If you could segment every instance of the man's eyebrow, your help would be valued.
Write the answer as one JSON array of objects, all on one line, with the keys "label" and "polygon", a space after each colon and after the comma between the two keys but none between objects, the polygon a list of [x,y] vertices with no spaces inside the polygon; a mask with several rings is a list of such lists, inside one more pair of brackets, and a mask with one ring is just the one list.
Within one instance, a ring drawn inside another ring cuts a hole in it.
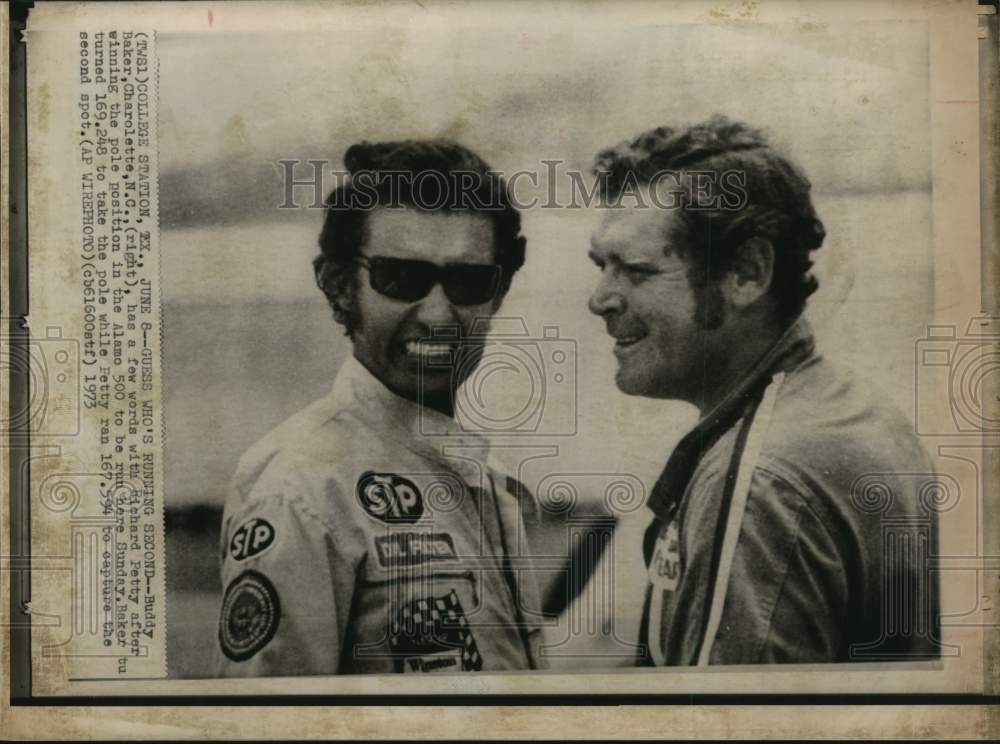
[{"label": "man's eyebrow", "polygon": [[644,260],[632,260],[634,261],[624,260],[620,262],[625,266],[632,268],[636,268],[653,270],[657,270],[660,268],[656,263]]},{"label": "man's eyebrow", "polygon": [[591,249],[588,253],[589,258],[596,264],[612,262],[620,262],[619,256],[613,252],[606,255],[600,255],[596,253],[595,249]]}]

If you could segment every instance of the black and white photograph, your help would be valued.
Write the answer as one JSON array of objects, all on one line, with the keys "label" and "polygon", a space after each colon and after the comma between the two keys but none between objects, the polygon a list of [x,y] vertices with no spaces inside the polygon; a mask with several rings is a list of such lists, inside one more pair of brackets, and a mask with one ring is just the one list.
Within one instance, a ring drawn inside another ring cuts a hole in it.
[{"label": "black and white photograph", "polygon": [[[955,73],[957,38],[976,37],[976,13],[960,3],[819,10],[816,3],[553,3],[293,3],[286,18],[270,4],[190,3],[168,19],[167,4],[128,23],[78,15],[27,29],[29,59],[74,38],[70,61],[37,68],[28,113],[54,142],[29,181],[31,257],[33,359],[76,365],[80,390],[50,389],[52,411],[67,399],[71,416],[35,415],[50,462],[31,464],[32,521],[32,555],[61,529],[80,550],[61,573],[39,577],[35,592],[54,597],[75,581],[71,619],[32,631],[31,670],[49,694],[310,694],[959,692],[984,675],[992,583],[983,441],[998,430],[986,407],[996,385],[995,326],[981,304],[979,210],[979,199],[977,77]],[[63,200],[36,207],[58,170],[57,155],[70,163]],[[70,454],[81,463],[69,497],[57,476]]]},{"label": "black and white photograph", "polygon": [[[927,29],[918,23],[831,26],[812,33],[783,28],[653,27],[625,23],[620,30],[582,24],[549,31],[473,26],[452,38],[382,27],[315,36],[262,36],[249,60],[242,35],[158,37],[163,349],[170,671],[179,675],[260,676],[796,663],[934,660],[940,655],[938,577],[925,568],[937,545],[938,514],[920,495],[935,486],[934,468],[909,418],[915,381],[906,378],[914,339],[933,317]],[[897,556],[885,552],[878,489],[892,493],[894,516],[913,523]],[[231,85],[196,72],[209,65],[232,71]]]}]

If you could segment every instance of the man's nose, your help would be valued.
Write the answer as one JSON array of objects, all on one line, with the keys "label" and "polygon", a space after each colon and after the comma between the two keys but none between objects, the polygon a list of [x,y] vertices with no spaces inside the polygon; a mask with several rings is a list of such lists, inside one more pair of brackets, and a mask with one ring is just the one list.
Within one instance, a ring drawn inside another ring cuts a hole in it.
[{"label": "man's nose", "polygon": [[441,284],[437,282],[432,288],[428,295],[418,302],[415,318],[429,327],[452,325],[458,323],[458,317],[452,304],[447,297]]},{"label": "man's nose", "polygon": [[624,309],[625,301],[621,293],[611,286],[609,286],[609,279],[603,276],[601,280],[590,297],[588,304],[590,311],[595,314],[600,316],[604,316],[611,313],[620,312]]}]

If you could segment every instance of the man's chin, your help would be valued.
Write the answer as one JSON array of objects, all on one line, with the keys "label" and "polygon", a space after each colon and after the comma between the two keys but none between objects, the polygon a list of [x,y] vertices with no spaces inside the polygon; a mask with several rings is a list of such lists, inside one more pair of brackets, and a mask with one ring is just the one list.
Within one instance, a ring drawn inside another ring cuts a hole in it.
[{"label": "man's chin", "polygon": [[645,395],[646,388],[645,381],[637,378],[619,369],[615,378],[616,385],[620,391],[624,394],[632,396],[638,396]]},{"label": "man's chin", "polygon": [[418,402],[435,405],[441,401],[451,398],[453,385],[452,375],[450,371],[434,370],[411,376],[410,387],[416,394]]}]

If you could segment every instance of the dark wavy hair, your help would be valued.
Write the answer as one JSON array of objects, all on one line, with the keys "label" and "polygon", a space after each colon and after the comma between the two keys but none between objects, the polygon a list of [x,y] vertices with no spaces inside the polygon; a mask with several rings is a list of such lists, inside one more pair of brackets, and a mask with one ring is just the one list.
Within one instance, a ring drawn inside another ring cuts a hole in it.
[{"label": "dark wavy hair", "polygon": [[[506,182],[480,157],[465,147],[447,140],[408,140],[396,142],[354,144],[345,151],[344,162],[349,177],[327,196],[325,220],[319,239],[320,254],[312,261],[317,283],[326,296],[336,318],[350,337],[357,323],[356,303],[344,301],[353,296],[357,286],[357,269],[355,261],[365,243],[368,213],[379,207],[412,208],[428,211],[458,211],[481,212],[492,220],[494,241],[494,259],[501,267],[500,299],[508,292],[513,276],[524,264],[526,239],[520,235],[521,225],[520,214],[512,205]],[[393,174],[404,174],[404,178],[389,178]]]},{"label": "dark wavy hair", "polygon": [[[770,145],[763,133],[747,125],[718,115],[682,130],[662,126],[598,153],[593,167],[603,197],[611,201],[619,199],[629,183],[650,183],[660,172],[707,172],[716,177],[726,172],[743,173],[746,202],[736,209],[708,208],[699,205],[718,203],[720,178],[713,177],[697,183],[689,176],[677,180],[682,192],[678,208],[680,230],[671,237],[688,264],[688,276],[697,298],[699,320],[707,327],[717,327],[722,321],[722,307],[718,281],[732,268],[737,250],[748,238],[766,238],[774,248],[774,269],[769,291],[780,319],[789,323],[803,311],[808,297],[818,288],[818,281],[810,273],[813,264],[810,254],[821,246],[826,234],[810,199],[811,184],[802,171]],[[694,189],[703,188],[707,182],[710,193],[694,194]]]}]

